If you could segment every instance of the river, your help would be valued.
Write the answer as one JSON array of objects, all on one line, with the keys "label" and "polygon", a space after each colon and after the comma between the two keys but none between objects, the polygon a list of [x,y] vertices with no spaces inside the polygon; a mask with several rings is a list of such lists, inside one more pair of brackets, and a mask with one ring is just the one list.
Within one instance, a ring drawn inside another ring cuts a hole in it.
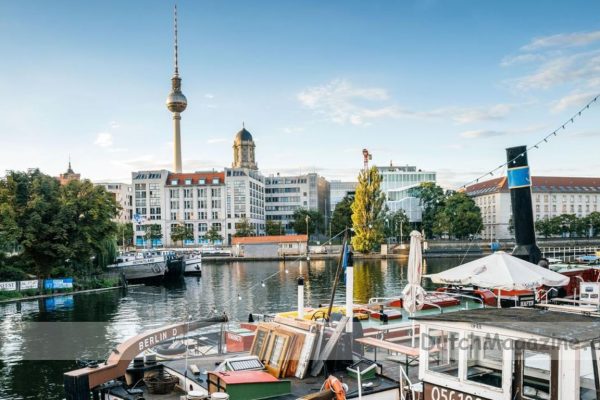
[{"label": "river", "polygon": [[[213,311],[226,312],[231,320],[246,321],[249,313],[268,313],[294,309],[296,305],[297,276],[305,276],[305,300],[307,306],[316,306],[321,303],[327,303],[330,298],[336,264],[335,260],[305,262],[263,262],[203,263],[203,277],[186,277],[182,282],[165,286],[131,286],[127,291],[115,290],[40,300],[0,304],[0,399],[63,399],[62,373],[77,368],[76,359],[103,358],[117,344],[143,330],[174,322],[204,317]],[[355,265],[355,302],[366,302],[369,298],[399,295],[406,282],[406,260],[356,260]],[[458,264],[459,259],[432,259],[425,268],[425,273],[435,273]],[[344,302],[344,286],[342,281],[335,302]]]}]

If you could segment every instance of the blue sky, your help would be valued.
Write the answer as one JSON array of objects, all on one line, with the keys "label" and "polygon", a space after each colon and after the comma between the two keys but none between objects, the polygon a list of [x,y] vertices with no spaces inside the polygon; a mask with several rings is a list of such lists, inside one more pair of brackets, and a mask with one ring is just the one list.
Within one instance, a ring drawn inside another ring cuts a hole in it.
[{"label": "blue sky", "polygon": [[[375,164],[409,164],[438,172],[439,181],[450,188],[460,185],[504,162],[506,147],[533,143],[553,130],[600,90],[600,3],[592,1],[233,1],[179,1],[180,70],[189,108],[181,115],[184,170],[221,169],[232,162],[232,138],[244,122],[256,139],[258,164],[265,174],[316,171],[332,179],[351,179],[362,165],[361,148],[370,148]],[[94,180],[129,181],[132,169],[170,168],[172,161],[172,119],[164,104],[172,73],[172,1],[0,1],[0,171],[38,167],[51,175],[64,171],[70,153],[75,170]],[[533,174],[599,176],[600,100],[575,124],[529,156]]]}]

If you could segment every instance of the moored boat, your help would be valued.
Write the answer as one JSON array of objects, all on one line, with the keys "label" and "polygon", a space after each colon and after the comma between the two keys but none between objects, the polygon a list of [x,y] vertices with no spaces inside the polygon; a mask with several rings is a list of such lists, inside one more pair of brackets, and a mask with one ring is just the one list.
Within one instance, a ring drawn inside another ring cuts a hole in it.
[{"label": "moored boat", "polygon": [[202,275],[202,253],[196,254],[189,254],[184,256],[185,268],[185,275]]},{"label": "moored boat", "polygon": [[167,270],[167,256],[157,251],[146,250],[138,252],[120,254],[116,259],[114,264],[108,266],[109,270],[122,273],[127,281],[137,281],[162,280]]}]

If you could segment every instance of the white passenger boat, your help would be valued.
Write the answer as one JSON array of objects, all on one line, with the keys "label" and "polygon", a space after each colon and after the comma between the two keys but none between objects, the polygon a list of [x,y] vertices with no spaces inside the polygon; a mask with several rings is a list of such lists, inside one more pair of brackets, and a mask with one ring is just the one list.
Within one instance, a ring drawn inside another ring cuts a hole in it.
[{"label": "white passenger boat", "polygon": [[167,266],[169,261],[175,259],[175,254],[172,252],[166,252],[147,250],[145,251],[119,254],[116,259],[114,264],[108,266],[109,270],[122,272],[127,281],[158,280],[162,279],[168,271]]}]

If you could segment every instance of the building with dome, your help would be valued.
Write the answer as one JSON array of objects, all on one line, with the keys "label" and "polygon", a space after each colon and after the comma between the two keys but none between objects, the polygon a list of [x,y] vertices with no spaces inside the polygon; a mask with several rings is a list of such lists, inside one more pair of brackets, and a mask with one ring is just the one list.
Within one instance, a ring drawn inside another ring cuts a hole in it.
[{"label": "building with dome", "polygon": [[72,168],[70,159],[69,158],[68,168],[65,172],[59,175],[58,179],[61,185],[65,185],[71,181],[75,180],[79,181],[81,177],[80,173],[75,173],[73,169]]},{"label": "building with dome", "polygon": [[258,170],[255,155],[255,144],[251,133],[243,127],[239,132],[237,132],[234,138],[233,151],[233,159],[232,168],[245,168],[254,170]]}]

